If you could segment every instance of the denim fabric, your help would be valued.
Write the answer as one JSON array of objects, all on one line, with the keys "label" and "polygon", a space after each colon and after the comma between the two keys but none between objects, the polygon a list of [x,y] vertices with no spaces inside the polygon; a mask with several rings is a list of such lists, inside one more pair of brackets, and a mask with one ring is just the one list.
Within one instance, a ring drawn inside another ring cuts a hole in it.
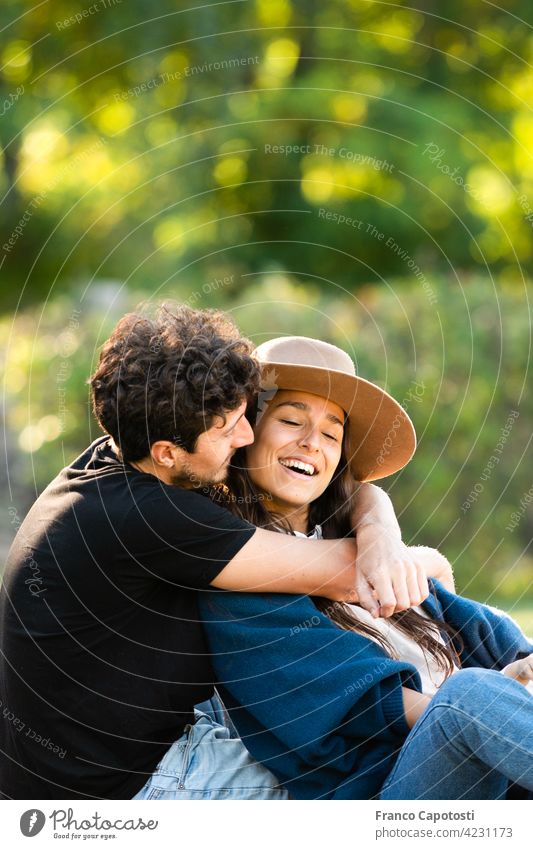
[{"label": "denim fabric", "polygon": [[511,785],[525,790],[525,798],[532,798],[533,784],[533,696],[524,686],[496,671],[481,669],[465,669],[457,672],[443,684],[409,734],[393,769],[384,784],[379,798],[384,800],[451,799],[477,800],[506,798]]},{"label": "denim fabric", "polygon": [[231,719],[229,713],[221,699],[217,689],[215,689],[213,697],[209,700],[203,702],[195,706],[195,712],[205,713],[212,719],[213,723],[228,727],[230,739],[240,739],[240,736]]},{"label": "denim fabric", "polygon": [[[187,726],[183,736],[173,743],[146,784],[133,798],[139,800],[209,800],[288,800],[288,794],[269,770],[252,757],[230,724],[226,722],[225,709],[220,701],[214,699],[195,708],[196,724]],[[218,722],[217,718],[224,719],[224,723]]]}]

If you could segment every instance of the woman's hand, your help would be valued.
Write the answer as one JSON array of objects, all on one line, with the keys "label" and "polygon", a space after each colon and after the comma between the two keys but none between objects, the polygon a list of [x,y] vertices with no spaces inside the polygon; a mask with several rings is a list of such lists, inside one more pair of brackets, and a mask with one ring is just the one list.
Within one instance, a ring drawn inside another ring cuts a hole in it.
[{"label": "woman's hand", "polygon": [[356,588],[360,604],[375,617],[388,617],[395,613],[420,604],[429,595],[429,590],[423,558],[414,557],[412,549],[408,547],[396,536],[391,534],[380,524],[364,524],[357,531]]},{"label": "woman's hand", "polygon": [[379,487],[370,483],[360,483],[355,496],[352,523],[358,546],[356,586],[360,604],[375,617],[386,617],[419,604],[428,596],[429,590],[424,565],[411,555],[410,550],[402,541],[400,528],[389,495]]},{"label": "woman's hand", "polygon": [[428,577],[437,578],[449,591],[455,591],[452,567],[446,557],[436,550],[425,546],[408,547],[402,542],[400,527],[389,495],[373,483],[360,483],[356,492],[352,520],[352,524],[358,544],[356,587],[360,604],[375,616],[388,617],[395,613],[420,604],[429,595]]},{"label": "woman's hand", "polygon": [[520,683],[526,686],[533,681],[533,654],[531,654],[524,658],[507,665],[502,671],[502,674],[515,679]]},{"label": "woman's hand", "polygon": [[427,577],[435,578],[448,590],[455,593],[456,590],[452,566],[446,557],[440,552],[437,549],[425,546],[410,546],[409,552],[418,565],[422,567]]}]

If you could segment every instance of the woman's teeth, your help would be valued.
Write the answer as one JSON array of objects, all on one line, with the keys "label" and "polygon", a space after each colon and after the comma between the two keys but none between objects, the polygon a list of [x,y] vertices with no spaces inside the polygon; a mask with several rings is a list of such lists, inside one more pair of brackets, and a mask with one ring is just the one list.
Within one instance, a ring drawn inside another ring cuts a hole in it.
[{"label": "woman's teeth", "polygon": [[311,476],[315,474],[315,468],[310,464],[305,463],[301,461],[289,459],[290,460],[279,460],[280,464],[288,468],[303,472],[305,474]]}]

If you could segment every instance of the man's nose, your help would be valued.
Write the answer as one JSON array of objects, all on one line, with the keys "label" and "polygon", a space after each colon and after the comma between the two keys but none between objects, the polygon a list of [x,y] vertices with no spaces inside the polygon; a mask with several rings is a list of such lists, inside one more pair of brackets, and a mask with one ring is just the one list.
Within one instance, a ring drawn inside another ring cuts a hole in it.
[{"label": "man's nose", "polygon": [[236,448],[251,444],[254,440],[253,430],[246,416],[243,416],[238,425],[235,432],[235,437],[233,441],[233,446]]}]

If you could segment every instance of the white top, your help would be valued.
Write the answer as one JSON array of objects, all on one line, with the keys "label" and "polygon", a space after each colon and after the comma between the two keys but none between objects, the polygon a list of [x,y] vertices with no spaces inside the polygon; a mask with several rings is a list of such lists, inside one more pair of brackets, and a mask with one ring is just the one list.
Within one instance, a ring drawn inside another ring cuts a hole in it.
[{"label": "white top", "polygon": [[[443,669],[439,667],[434,657],[428,653],[413,639],[397,628],[394,623],[387,619],[381,618],[374,619],[370,613],[358,605],[351,604],[347,605],[359,620],[381,632],[393,649],[400,660],[410,663],[416,668],[420,675],[423,693],[432,696],[445,681],[447,676]],[[430,618],[422,608],[418,606],[411,608],[426,618]],[[443,638],[435,632],[435,638],[444,644]],[[459,669],[454,664],[454,672]]]}]

